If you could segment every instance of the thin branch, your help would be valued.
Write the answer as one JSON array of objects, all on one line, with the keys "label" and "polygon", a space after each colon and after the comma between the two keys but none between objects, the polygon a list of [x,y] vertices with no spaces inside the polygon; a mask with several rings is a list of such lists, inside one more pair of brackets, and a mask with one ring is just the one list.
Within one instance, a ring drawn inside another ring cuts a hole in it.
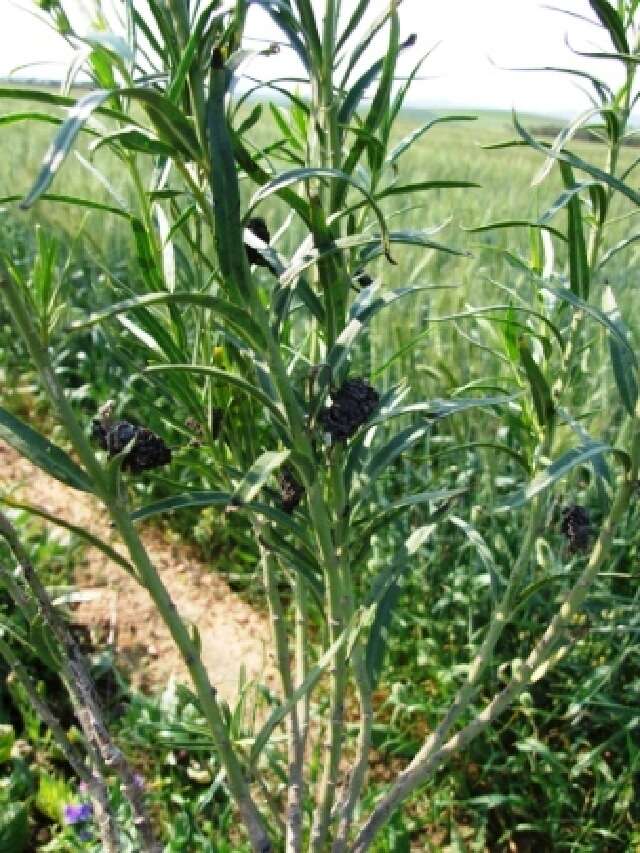
[{"label": "thin branch", "polygon": [[107,853],[118,853],[121,849],[116,820],[110,808],[106,783],[97,770],[91,772],[84,763],[81,756],[68,738],[63,728],[46,702],[39,694],[36,686],[22,662],[0,635],[0,655],[4,658],[23,688],[39,717],[50,730],[67,761],[75,773],[87,786],[94,805],[94,813],[99,827],[103,850]]},{"label": "thin branch", "polygon": [[[161,849],[156,840],[133,773],[121,750],[114,744],[104,720],[99,700],[84,657],[67,626],[57,613],[26,552],[15,530],[7,517],[0,511],[0,534],[7,542],[16,559],[24,580],[34,596],[43,619],[58,643],[62,654],[62,667],[65,685],[69,693],[77,717],[90,747],[94,748],[106,768],[117,774],[121,782],[124,794],[130,805],[141,843],[141,850],[155,853]],[[33,609],[25,595],[16,594],[17,585],[14,581],[9,590],[16,596],[16,604],[28,613]]]}]

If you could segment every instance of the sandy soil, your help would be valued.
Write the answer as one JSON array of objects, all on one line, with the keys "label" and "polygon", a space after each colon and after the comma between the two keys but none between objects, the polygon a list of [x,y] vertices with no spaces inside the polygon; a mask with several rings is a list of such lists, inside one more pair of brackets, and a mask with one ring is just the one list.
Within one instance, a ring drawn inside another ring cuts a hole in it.
[{"label": "sandy soil", "polygon": [[[272,689],[277,689],[268,620],[233,592],[222,578],[201,562],[192,547],[167,543],[159,529],[148,527],[143,530],[142,538],[155,565],[182,616],[199,627],[203,660],[220,695],[232,704],[236,696],[242,666],[249,679],[257,679]],[[188,682],[187,671],[174,647],[167,630],[155,611],[148,593],[100,551],[90,547],[76,570],[76,582],[80,590],[89,591],[88,599],[75,605],[74,621],[90,630],[92,637],[113,642],[119,664],[127,672],[135,686],[149,692],[163,690],[171,675],[182,681]],[[115,544],[105,515],[91,496],[66,487],[37,469],[0,441],[0,483],[5,490],[8,485],[15,497],[45,509]]]}]

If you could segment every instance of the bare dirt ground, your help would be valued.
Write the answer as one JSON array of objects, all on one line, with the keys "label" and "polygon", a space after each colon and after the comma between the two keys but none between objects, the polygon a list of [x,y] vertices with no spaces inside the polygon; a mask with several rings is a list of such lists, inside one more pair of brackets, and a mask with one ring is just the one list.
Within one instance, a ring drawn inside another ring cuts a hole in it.
[{"label": "bare dirt ground", "polygon": [[[256,679],[276,690],[277,684],[272,655],[268,620],[232,591],[224,580],[199,560],[196,551],[189,546],[168,543],[158,529],[150,527],[143,529],[142,539],[182,617],[198,626],[202,645],[202,657],[213,684],[223,698],[232,704],[236,697],[242,666],[248,679]],[[189,682],[188,672],[173,645],[168,631],[155,611],[148,593],[100,551],[89,547],[75,570],[78,589],[89,591],[88,599],[75,605],[74,622],[84,626],[95,636],[99,633],[113,641],[119,665],[127,672],[135,686],[148,692],[162,691],[172,675],[182,682]],[[90,531],[113,544],[108,519],[91,496],[66,487],[37,469],[0,441],[0,481],[5,489],[8,483],[14,497],[44,509]]]}]

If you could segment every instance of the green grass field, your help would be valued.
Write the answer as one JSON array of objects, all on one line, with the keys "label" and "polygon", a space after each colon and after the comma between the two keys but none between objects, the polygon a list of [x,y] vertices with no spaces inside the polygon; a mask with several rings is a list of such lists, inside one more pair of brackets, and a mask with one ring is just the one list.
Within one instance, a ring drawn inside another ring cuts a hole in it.
[{"label": "green grass field", "polygon": [[[640,851],[639,728],[640,652],[637,583],[638,531],[627,523],[614,544],[612,565],[599,579],[582,622],[572,627],[573,645],[548,678],[536,683],[503,718],[414,797],[407,812],[396,816],[375,850],[395,853],[412,850],[491,851]],[[383,315],[358,353],[358,364],[383,389],[405,380],[410,386],[409,400],[447,398],[454,394],[516,393],[522,381],[507,360],[506,304],[534,310],[542,299],[517,264],[532,249],[527,227],[471,234],[468,229],[499,221],[538,219],[562,192],[556,171],[537,188],[530,185],[543,160],[527,148],[487,150],[486,146],[515,137],[507,116],[480,113],[477,121],[435,125],[403,160],[400,183],[452,179],[476,182],[479,188],[436,190],[420,197],[422,206],[395,211],[393,195],[383,205],[392,230],[442,227],[433,238],[463,254],[395,247],[396,266],[379,259],[368,267],[389,288],[415,283],[431,286],[387,319]],[[468,488],[454,512],[472,528],[445,521],[430,547],[407,574],[398,615],[391,628],[388,674],[376,694],[377,720],[373,738],[378,759],[370,797],[389,771],[409,758],[455,694],[456,680],[489,614],[493,599],[492,585],[513,563],[526,509],[495,517],[488,508],[512,492],[523,476],[515,459],[496,453],[504,422],[485,409],[445,421],[427,445],[404,456],[384,483],[389,499],[416,485]],[[35,227],[61,238],[60,263],[74,253],[60,285],[74,303],[90,311],[112,300],[105,269],[123,280],[140,278],[127,223],[115,216],[44,202],[24,214],[11,201],[0,205],[0,243],[26,271],[32,262]],[[557,504],[549,514],[547,540],[539,540],[535,567],[514,623],[502,637],[499,655],[505,661],[526,653],[529,634],[553,612],[567,581],[576,575],[578,559],[566,560]],[[105,351],[90,369],[86,348],[105,343],[102,337],[68,341],[61,331],[52,343],[62,372],[69,376],[76,404],[88,416],[108,395],[135,401],[136,389],[119,361]],[[0,197],[23,195],[29,187],[53,133],[51,125],[7,121],[7,115],[28,109],[27,103],[0,102]],[[91,157],[85,138],[65,164],[50,192],[127,204],[128,185],[115,158],[104,148]],[[593,323],[581,358],[591,385],[581,389],[579,424],[599,437],[606,426],[615,441],[614,392],[604,331]],[[0,307],[0,398],[3,405],[21,411],[34,405],[33,381]],[[598,289],[610,283],[626,317],[637,325],[637,314],[627,310],[635,297],[638,244],[615,256],[594,284],[598,304]],[[232,541],[222,566],[248,594],[257,595],[251,572],[253,555]],[[589,503],[597,520],[600,509],[588,470],[579,468],[564,484],[563,503]],[[194,528],[202,549],[214,555],[223,547],[215,518],[206,515]],[[607,240],[610,246],[634,231],[634,218],[622,204]],[[277,249],[290,256],[303,235],[295,222],[285,233]],[[409,112],[398,122],[398,140],[426,120],[423,114]],[[272,233],[284,222],[283,209],[275,202],[266,211]],[[507,675],[499,671],[477,698],[478,709]],[[568,446],[578,427],[565,423],[558,429],[558,447]],[[579,142],[573,148],[599,163],[598,144]],[[380,540],[375,549],[380,562],[394,547],[394,540]],[[624,150],[624,162],[632,163],[635,149]],[[477,546],[480,527],[485,548]],[[180,796],[196,796],[186,787]],[[564,226],[564,210],[556,218]]]}]

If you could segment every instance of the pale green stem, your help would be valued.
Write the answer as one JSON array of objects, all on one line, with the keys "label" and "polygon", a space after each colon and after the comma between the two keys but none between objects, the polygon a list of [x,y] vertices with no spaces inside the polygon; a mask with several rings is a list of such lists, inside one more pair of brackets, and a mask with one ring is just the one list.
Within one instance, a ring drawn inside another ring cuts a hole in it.
[{"label": "pale green stem", "polygon": [[[341,753],[344,721],[344,705],[346,685],[346,659],[344,647],[340,647],[333,661],[330,672],[330,721],[325,736],[323,770],[316,797],[316,806],[310,842],[310,850],[314,853],[322,853],[325,848],[337,786]],[[327,510],[320,485],[316,482],[308,490],[309,510],[319,542],[324,561],[327,604],[327,613],[330,643],[334,643],[341,634],[345,624],[345,606],[340,560],[337,550],[342,543],[334,543]],[[332,497],[337,504],[341,498],[334,493]],[[340,467],[334,460],[334,468],[341,474]]]},{"label": "pale green stem", "polygon": [[[307,677],[308,671],[307,640],[307,611],[305,582],[301,572],[297,572],[294,581],[295,642],[295,674],[296,688],[303,684]],[[309,727],[309,692],[298,705],[298,718],[300,722],[300,732],[301,750],[303,758],[307,740]]]},{"label": "pale green stem", "polygon": [[[301,739],[297,705],[293,705],[287,720],[288,748],[288,794],[285,853],[300,853],[302,846],[303,755],[301,749]],[[290,700],[294,690],[292,678],[290,654],[285,616],[278,588],[276,557],[268,551],[265,545],[260,544],[264,584],[268,603],[277,663],[285,700]]]},{"label": "pale green stem", "polygon": [[373,725],[373,708],[372,693],[366,669],[365,649],[362,643],[359,639],[352,653],[355,676],[358,693],[360,720],[355,760],[339,811],[339,823],[335,841],[332,847],[332,853],[344,853],[353,819],[354,812],[366,780],[366,776],[369,764],[369,755]]}]

